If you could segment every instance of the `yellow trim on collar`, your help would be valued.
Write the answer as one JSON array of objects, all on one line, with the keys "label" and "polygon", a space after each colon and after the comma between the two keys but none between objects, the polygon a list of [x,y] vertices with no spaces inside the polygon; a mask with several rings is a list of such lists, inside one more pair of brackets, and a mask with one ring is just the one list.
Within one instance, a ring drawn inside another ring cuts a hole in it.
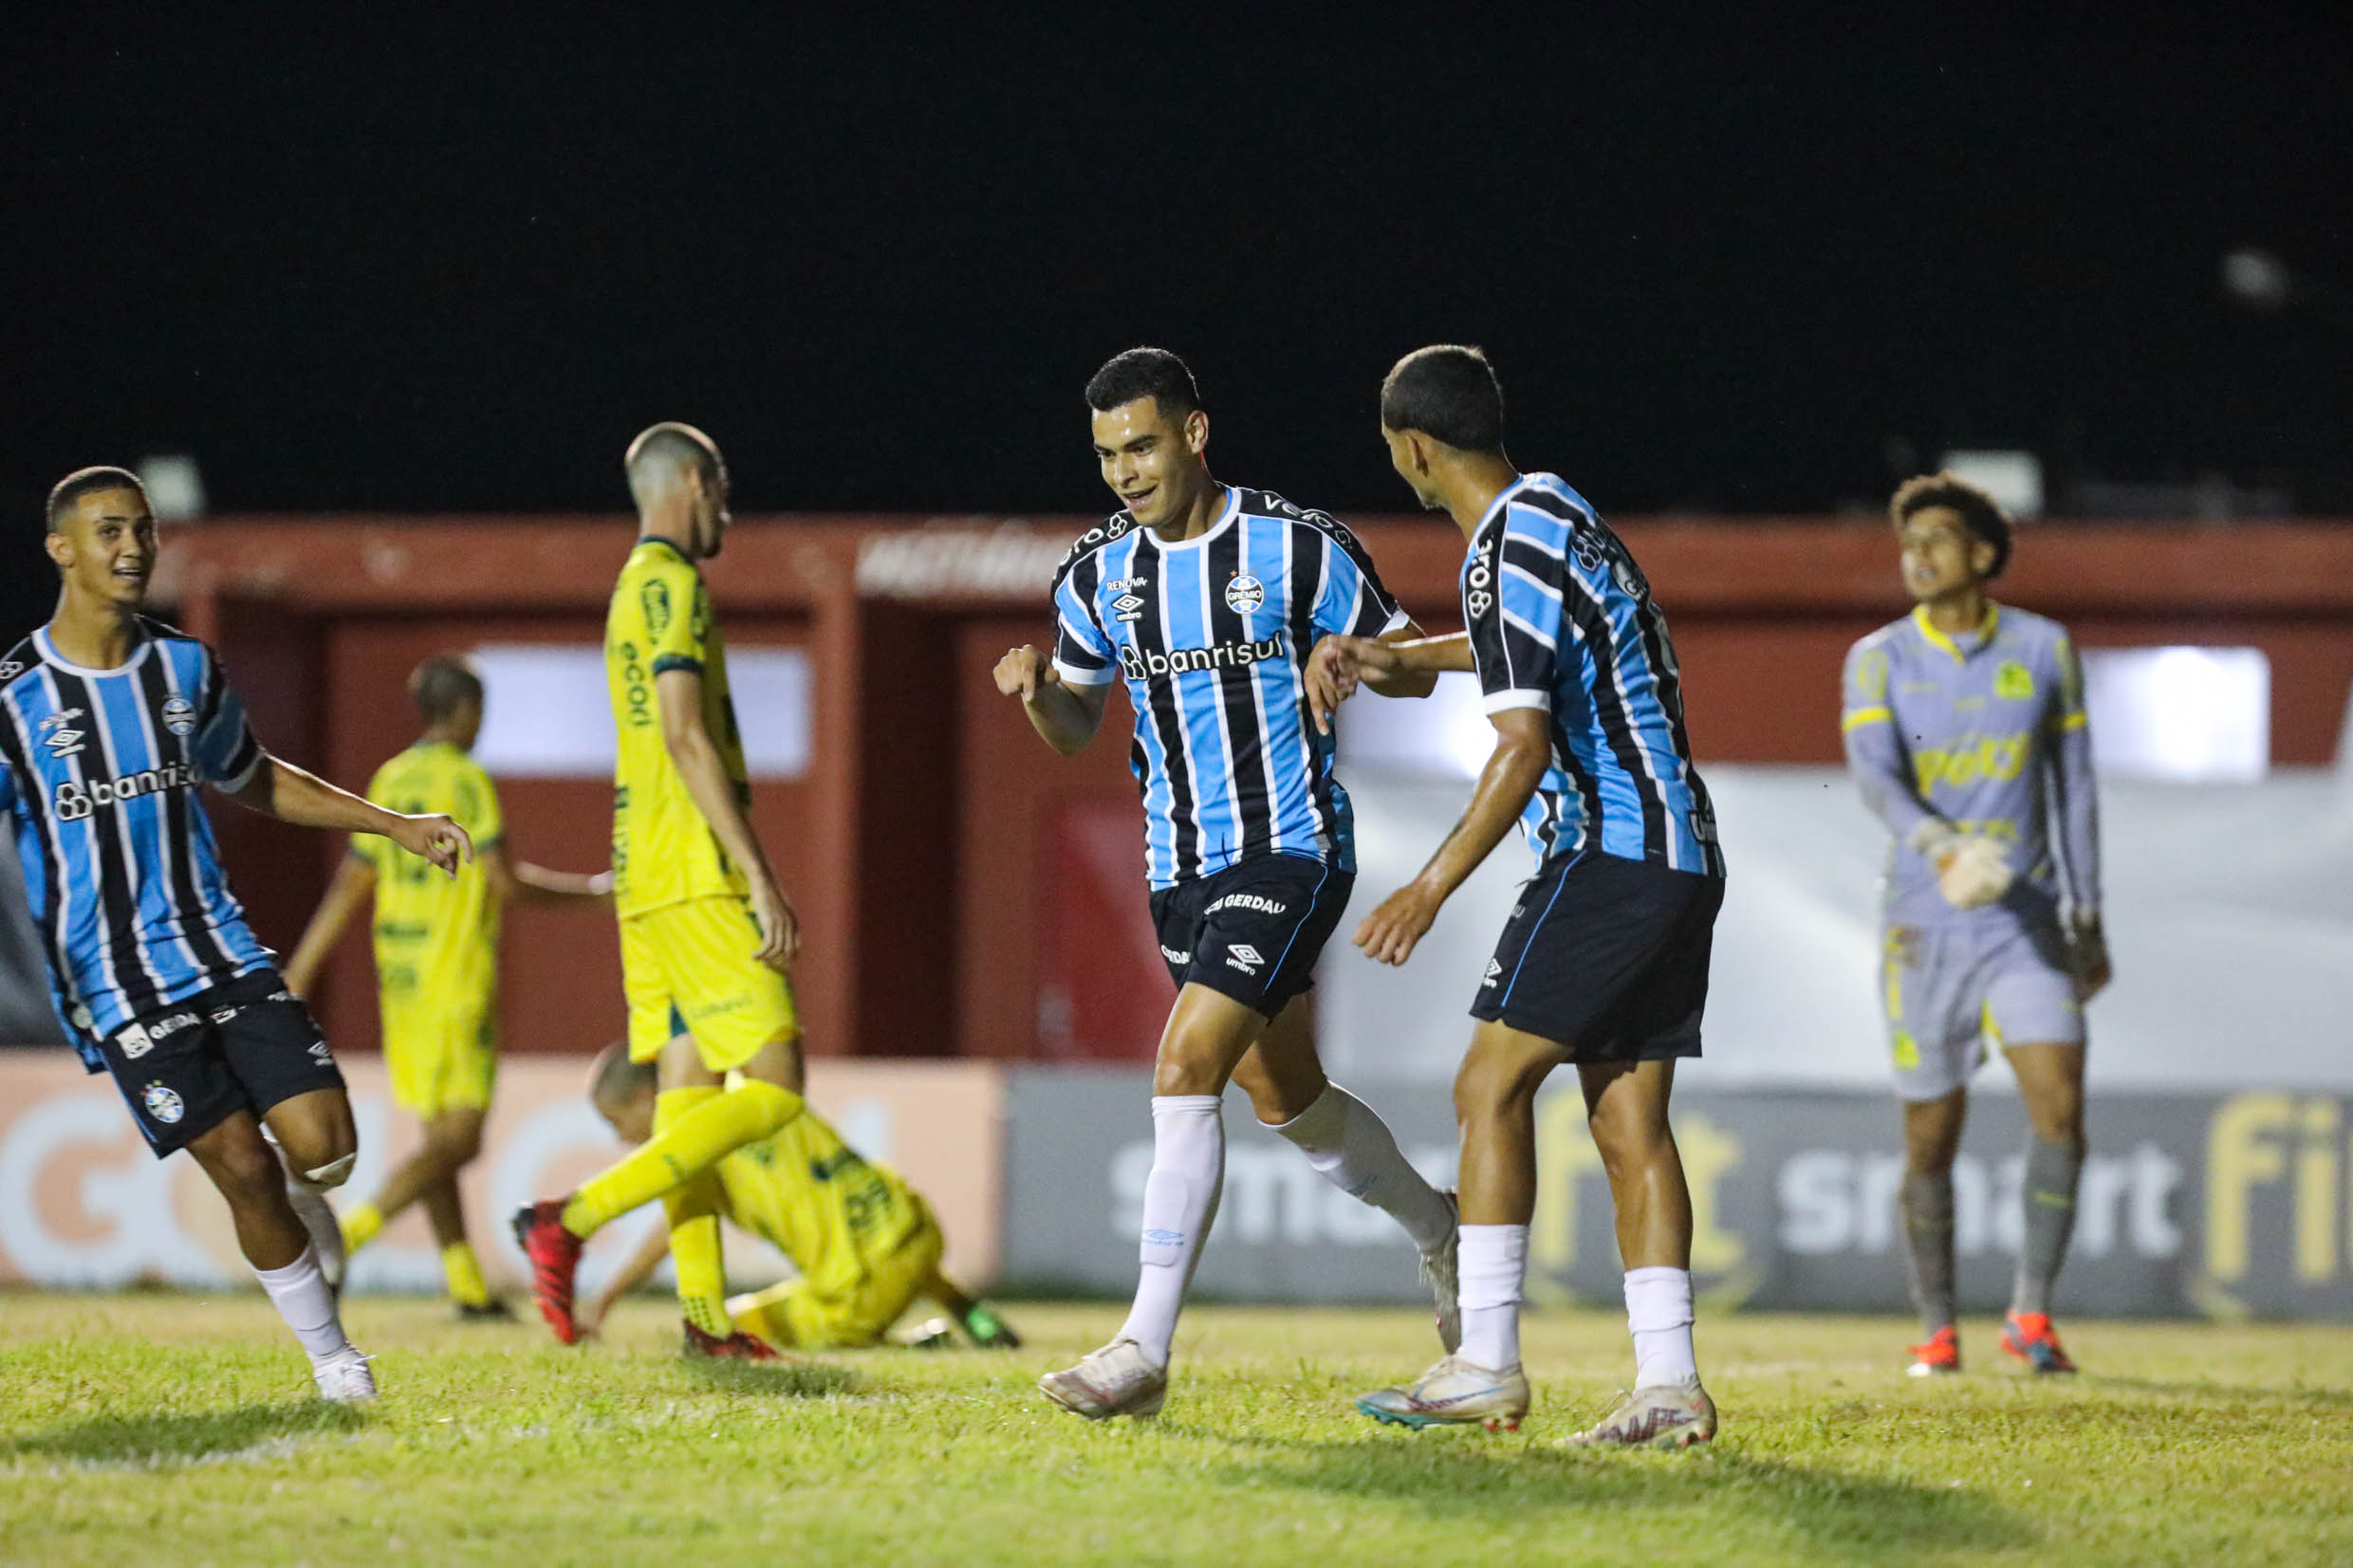
[{"label": "yellow trim on collar", "polygon": [[[1955,642],[1932,624],[1925,604],[1916,606],[1911,618],[1923,638],[1951,656],[1956,663],[1963,662],[1964,656]],[[1999,605],[1989,599],[1984,616],[1976,631],[1978,650],[1991,646],[1998,626]]]}]

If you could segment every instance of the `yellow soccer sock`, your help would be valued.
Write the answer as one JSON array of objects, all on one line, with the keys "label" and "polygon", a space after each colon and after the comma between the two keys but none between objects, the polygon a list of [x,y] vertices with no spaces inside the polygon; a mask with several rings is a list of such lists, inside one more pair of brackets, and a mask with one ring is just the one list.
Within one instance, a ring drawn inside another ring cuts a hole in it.
[{"label": "yellow soccer sock", "polygon": [[719,1190],[716,1177],[705,1171],[663,1195],[677,1295],[685,1320],[706,1334],[724,1338],[732,1332],[725,1305],[725,1277],[718,1207]]},{"label": "yellow soccer sock", "polygon": [[747,1079],[723,1092],[712,1086],[667,1090],[657,1097],[656,1135],[640,1148],[577,1190],[565,1207],[561,1223],[574,1235],[584,1239],[602,1226],[685,1183],[742,1145],[771,1134],[802,1112],[802,1097],[764,1080]]},{"label": "yellow soccer sock", "polygon": [[487,1283],[475,1254],[468,1242],[459,1241],[444,1247],[440,1254],[449,1294],[454,1302],[461,1306],[476,1307],[488,1305],[491,1299]]},{"label": "yellow soccer sock", "polygon": [[342,1216],[341,1227],[343,1247],[347,1255],[362,1248],[379,1235],[386,1222],[381,1211],[373,1202],[358,1204]]},{"label": "yellow soccer sock", "polygon": [[795,1342],[785,1303],[785,1297],[797,1286],[798,1282],[787,1282],[758,1293],[737,1299],[730,1303],[730,1316],[733,1328],[780,1348],[791,1348]]}]

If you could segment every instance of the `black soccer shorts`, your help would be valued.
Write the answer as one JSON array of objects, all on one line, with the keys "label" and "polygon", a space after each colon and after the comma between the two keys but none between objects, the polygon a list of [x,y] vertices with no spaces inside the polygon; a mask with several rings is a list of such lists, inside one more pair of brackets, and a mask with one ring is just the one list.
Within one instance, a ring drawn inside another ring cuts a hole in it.
[{"label": "black soccer shorts", "polygon": [[259,1116],[285,1100],[316,1089],[343,1087],[344,1080],[307,1009],[272,968],[265,968],[215,987],[122,1026],[100,1042],[105,1064],[157,1158],[171,1155],[241,1109]]},{"label": "black soccer shorts", "polygon": [[1152,892],[1149,901],[1161,952],[1177,987],[1196,982],[1250,1006],[1270,1020],[1291,1000],[1311,987],[1313,968],[1346,907],[1355,875],[1325,862],[1292,855],[1269,854],[1248,858],[1213,875]]},{"label": "black soccer shorts", "polygon": [[1470,1010],[1473,1019],[1499,1022],[1559,1043],[1570,1062],[1615,1062],[1698,1057],[1714,924],[1723,898],[1723,879],[1592,851],[1548,863],[1524,887]]}]

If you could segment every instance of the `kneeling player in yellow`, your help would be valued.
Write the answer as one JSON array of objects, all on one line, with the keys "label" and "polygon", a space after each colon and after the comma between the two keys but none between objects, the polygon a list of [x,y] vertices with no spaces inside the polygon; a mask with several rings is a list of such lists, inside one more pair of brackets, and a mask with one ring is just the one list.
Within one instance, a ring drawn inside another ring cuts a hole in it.
[{"label": "kneeling player in yellow", "polygon": [[[810,1350],[874,1346],[918,1297],[937,1302],[979,1346],[1018,1349],[1020,1338],[990,1308],[954,1286],[939,1270],[944,1240],[929,1206],[894,1171],[862,1159],[813,1111],[806,1111],[771,1137],[741,1146],[715,1165],[723,1216],[768,1241],[792,1262],[800,1277],[726,1303],[734,1328],[773,1346]],[[658,1074],[617,1042],[601,1053],[591,1074],[591,1101],[622,1140],[640,1145],[653,1135]],[[614,1301],[642,1282],[661,1261],[666,1240],[657,1232],[578,1314],[582,1333],[594,1333]]]},{"label": "kneeling player in yellow", "polygon": [[444,814],[465,827],[476,845],[476,858],[452,876],[384,839],[358,835],[283,973],[288,989],[305,996],[350,919],[374,895],[373,932],[385,1061],[396,1104],[423,1123],[424,1146],[391,1172],[372,1200],[353,1208],[343,1217],[342,1241],[346,1254],[365,1245],[413,1202],[424,1203],[440,1252],[448,1289],[463,1319],[508,1319],[512,1314],[491,1295],[467,1234],[456,1178],[477,1155],[497,1066],[497,968],[503,906],[602,899],[611,878],[558,873],[510,858],[502,845],[502,815],[494,784],[470,753],[480,731],[484,710],[482,681],[463,657],[441,655],[417,666],[407,686],[426,728],[417,743],[382,765],[368,786],[367,800],[397,812]]},{"label": "kneeling player in yellow", "polygon": [[689,1354],[765,1358],[774,1352],[729,1326],[713,1166],[733,1151],[777,1133],[802,1113],[800,1037],[786,970],[800,947],[796,918],[750,824],[748,773],[728,686],[723,644],[696,562],[718,554],[728,521],[726,470],[714,444],[693,427],[665,422],[634,439],[624,461],[641,528],[609,603],[605,646],[608,692],[617,729],[613,873],[633,1061],[658,1062],[658,1088],[648,1143],[564,1199],[542,1200],[514,1215],[514,1233],[531,1262],[537,1304],[561,1341],[577,1341],[573,1282],[583,1241],[602,1226],[658,1197],[664,1200]]}]

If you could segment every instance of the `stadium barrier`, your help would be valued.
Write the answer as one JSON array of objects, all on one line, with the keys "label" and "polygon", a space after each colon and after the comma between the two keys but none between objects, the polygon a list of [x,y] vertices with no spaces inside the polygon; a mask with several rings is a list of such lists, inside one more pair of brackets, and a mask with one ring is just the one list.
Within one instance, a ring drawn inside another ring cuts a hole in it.
[{"label": "stadium barrier", "polygon": [[[2063,1303],[2083,1315],[2353,1319],[2353,1205],[2346,1200],[2353,1102],[2329,1094],[2254,1091],[2225,1095],[2119,1094],[2094,1098],[2075,1247],[2063,1282]],[[902,1170],[942,1215],[951,1271],[975,1284],[1118,1297],[1133,1286],[1139,1204],[1150,1160],[1149,1074],[1132,1069],[822,1061],[812,1066],[811,1098],[857,1146]],[[1778,1091],[1685,1096],[1675,1116],[1695,1205],[1695,1272],[1711,1301],[1779,1309],[1894,1312],[1904,1305],[1894,1210],[1901,1151],[1895,1110],[1883,1094]],[[188,1159],[152,1160],[110,1086],[61,1053],[0,1059],[0,1282],[111,1288],[149,1282],[203,1287],[247,1284],[223,1210]],[[1346,1199],[1229,1096],[1229,1169],[1216,1232],[1200,1266],[1203,1296],[1253,1301],[1420,1301],[1411,1256],[1385,1218]],[[525,1269],[500,1220],[530,1197],[559,1191],[612,1156],[617,1146],[582,1098],[578,1064],[521,1058],[506,1066],[483,1156],[468,1176],[477,1245],[494,1281],[517,1289]],[[1539,1103],[1543,1190],[1532,1241],[1532,1289],[1539,1301],[1614,1304],[1620,1282],[1605,1188],[1572,1090],[1564,1086]],[[1955,1174],[1961,1296],[1973,1311],[2001,1306],[2018,1237],[2023,1115],[2013,1099],[1989,1097],[1974,1115]],[[1448,1097],[1429,1085],[1353,1084],[1390,1121],[1409,1154],[1434,1180],[1451,1180],[1455,1148]],[[390,1105],[379,1063],[348,1062],[364,1148],[350,1191],[367,1193],[417,1135]],[[421,1216],[408,1214],[356,1262],[353,1290],[432,1292],[440,1277]],[[782,1262],[739,1236],[730,1245],[739,1284],[780,1273]],[[591,1287],[631,1249],[620,1234],[592,1247],[584,1277]],[[631,1231],[656,1222],[651,1208],[625,1223]]]}]

